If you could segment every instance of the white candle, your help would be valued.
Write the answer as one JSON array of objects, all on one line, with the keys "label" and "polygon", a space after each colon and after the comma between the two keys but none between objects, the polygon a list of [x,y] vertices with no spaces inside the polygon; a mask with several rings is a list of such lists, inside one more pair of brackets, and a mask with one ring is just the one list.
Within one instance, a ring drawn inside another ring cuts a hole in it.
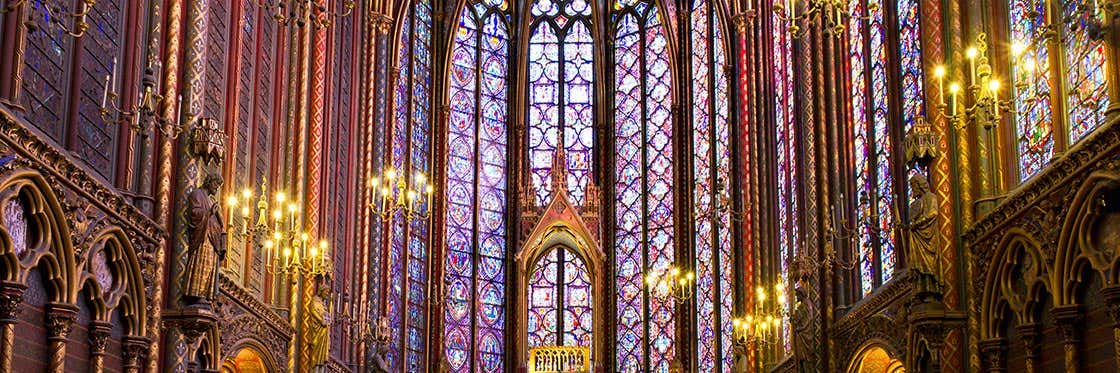
[{"label": "white candle", "polygon": [[118,78],[119,67],[117,64],[117,60],[115,57],[112,61],[112,75],[113,85],[112,90],[114,94],[119,93],[118,88],[119,90],[119,76]]},{"label": "white candle", "polygon": [[103,89],[103,94],[100,107],[104,109],[105,108],[107,108],[108,93],[109,93],[110,76],[106,74]]}]

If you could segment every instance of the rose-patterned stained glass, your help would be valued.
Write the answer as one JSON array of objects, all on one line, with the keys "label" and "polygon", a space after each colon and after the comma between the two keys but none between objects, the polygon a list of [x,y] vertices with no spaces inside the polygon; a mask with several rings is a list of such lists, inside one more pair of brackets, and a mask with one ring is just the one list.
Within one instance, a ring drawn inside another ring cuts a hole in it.
[{"label": "rose-patterned stained glass", "polygon": [[[777,174],[779,247],[780,255],[780,281],[790,284],[788,263],[796,253],[801,243],[798,193],[799,187],[798,139],[794,114],[794,91],[792,38],[785,23],[780,20],[777,15],[773,15],[774,23],[781,30],[774,35],[775,44],[773,73],[775,90],[774,94],[775,102],[776,166]],[[788,353],[792,347],[789,323],[784,323],[783,336],[784,347]]]},{"label": "rose-patterned stained glass", "polygon": [[1062,48],[1064,52],[1065,72],[1065,87],[1068,92],[1067,103],[1069,114],[1070,142],[1075,143],[1092,131],[1103,121],[1104,113],[1109,104],[1105,74],[1105,46],[1103,41],[1090,39],[1088,29],[1090,22],[1099,21],[1103,15],[1093,6],[1097,3],[1086,0],[1064,0],[1062,7],[1063,19],[1066,23],[1062,36]]},{"label": "rose-patterned stained glass", "polygon": [[692,165],[695,248],[697,335],[698,366],[701,371],[730,371],[732,367],[731,354],[731,322],[733,318],[731,224],[728,206],[723,206],[732,200],[730,187],[731,165],[729,114],[729,78],[724,67],[727,63],[726,48],[721,21],[713,1],[697,1],[693,3],[690,31],[692,48],[690,58],[692,77]]},{"label": "rose-patterned stained glass", "polygon": [[450,116],[448,138],[448,169],[446,204],[447,255],[445,261],[448,291],[444,318],[445,352],[452,372],[502,372],[506,282],[504,277],[506,252],[506,200],[507,106],[508,36],[504,1],[489,0],[464,7],[455,36],[450,83]]},{"label": "rose-patterned stained glass", "polygon": [[[402,21],[398,58],[401,73],[396,77],[395,116],[390,137],[390,165],[411,179],[416,173],[431,174],[431,91],[431,51],[432,9],[430,0],[417,0],[411,5]],[[390,220],[388,264],[389,279],[386,304],[386,309],[392,334],[401,338],[391,338],[387,362],[394,370],[423,371],[426,366],[427,347],[427,291],[429,279],[428,256],[429,225],[422,220],[407,220],[402,213],[396,213]],[[431,207],[422,201],[417,206],[422,211],[427,211]]]},{"label": "rose-patterned stained glass", "polygon": [[592,347],[592,289],[590,273],[585,262],[570,250],[558,247],[548,252],[534,265],[529,279],[528,298],[528,346],[573,346]]},{"label": "rose-patterned stained glass", "polygon": [[4,204],[3,209],[4,228],[11,243],[13,251],[17,258],[21,258],[21,255],[30,248],[29,235],[29,221],[26,207],[19,197],[7,200]]},{"label": "rose-patterned stained glass", "polygon": [[[1019,175],[1021,181],[1028,179],[1042,169],[1052,157],[1054,152],[1053,117],[1050,96],[1051,89],[1050,82],[1049,53],[1045,42],[1026,48],[1020,58],[1023,63],[1013,64],[1012,70],[1016,85],[1014,93],[1014,114],[1019,162]],[[1046,0],[1012,0],[1009,6],[1009,18],[1011,43],[1023,46],[1032,46],[1032,40],[1039,40],[1047,22]],[[1033,68],[1028,68],[1026,64],[1032,64]]]},{"label": "rose-patterned stained glass", "polygon": [[538,204],[543,206],[552,195],[551,174],[552,158],[557,148],[563,146],[567,154],[569,174],[567,182],[569,195],[577,205],[582,205],[584,192],[591,178],[593,135],[593,40],[590,28],[591,4],[589,0],[535,0],[530,8],[532,18],[528,54],[528,97],[529,109],[528,154],[531,180]]},{"label": "rose-patterned stained glass", "polygon": [[890,280],[895,263],[892,209],[893,201],[893,176],[891,165],[892,141],[888,124],[889,110],[887,99],[888,85],[887,51],[885,47],[887,31],[884,24],[884,7],[879,0],[852,1],[849,9],[855,14],[861,14],[866,17],[853,17],[848,28],[848,36],[851,79],[852,115],[852,128],[857,228],[859,234],[858,247],[860,270],[860,284],[863,295],[867,295],[876,287]]},{"label": "rose-patterned stained glass", "polygon": [[674,233],[672,222],[673,218],[672,165],[671,75],[668,60],[668,40],[656,7],[648,1],[632,1],[628,4],[616,3],[615,24],[615,150],[614,154],[616,191],[615,272],[617,327],[616,332],[617,372],[664,371],[673,356],[673,346],[676,336],[673,328],[674,310],[671,303],[644,296],[642,277],[647,271],[664,269],[673,262]]}]

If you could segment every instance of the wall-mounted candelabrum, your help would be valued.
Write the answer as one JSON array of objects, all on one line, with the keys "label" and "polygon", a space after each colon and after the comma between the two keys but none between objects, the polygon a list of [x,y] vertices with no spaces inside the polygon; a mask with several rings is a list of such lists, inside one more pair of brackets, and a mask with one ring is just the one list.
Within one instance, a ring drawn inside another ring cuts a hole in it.
[{"label": "wall-mounted candelabrum", "polygon": [[[811,23],[814,16],[820,15],[825,25],[833,37],[842,37],[848,24],[853,18],[860,19],[868,19],[869,17],[859,14],[853,14],[848,0],[779,0],[773,4],[772,9],[775,15],[784,22],[788,22],[788,30],[795,39],[803,36],[807,28],[802,26]],[[866,10],[871,12],[879,10],[877,3],[870,3]]]},{"label": "wall-mounted candelabrum", "polygon": [[[120,95],[121,76],[118,61],[115,57],[111,62],[112,73],[105,76],[103,84],[103,89],[99,112],[102,119],[107,123],[123,125],[127,123],[133,131],[144,133],[150,133],[157,130],[164,136],[171,139],[177,138],[185,129],[179,121],[172,118],[164,118],[158,114],[159,106],[165,103],[166,97],[159,92],[155,70],[158,69],[159,61],[154,61],[151,67],[145,69],[144,74],[141,78],[141,85],[140,96],[135,104],[121,106],[118,102]],[[182,96],[178,96],[177,105],[179,113],[183,113]]]},{"label": "wall-mounted candelabrum", "polygon": [[[18,10],[25,5],[29,6],[27,19],[24,24],[28,32],[35,32],[40,28],[39,20],[43,19],[49,22],[48,27],[53,27],[77,39],[83,36],[90,26],[86,19],[96,4],[97,0],[82,0],[76,3],[76,9],[71,9],[55,4],[48,4],[42,1],[15,0],[0,8],[0,14]],[[65,20],[73,20],[73,25],[67,25]],[[58,3],[67,3],[62,0]]]},{"label": "wall-mounted candelabrum", "polygon": [[424,172],[416,172],[411,179],[407,176],[401,175],[393,168],[389,167],[384,171],[383,176],[379,177],[375,175],[371,177],[368,186],[371,190],[373,198],[369,206],[383,221],[387,221],[399,213],[403,213],[406,220],[416,220],[427,221],[431,216],[433,188]]},{"label": "wall-mounted candelabrum", "polygon": [[272,14],[272,18],[279,24],[288,25],[294,23],[297,27],[302,27],[309,22],[316,28],[325,28],[333,24],[335,18],[347,17],[352,13],[356,5],[354,0],[346,0],[342,2],[342,10],[338,12],[332,12],[324,2],[330,0],[264,0],[257,3],[259,7]]},{"label": "wall-mounted candelabrum", "polygon": [[[965,50],[968,79],[967,86],[956,80],[950,80],[946,85],[946,79],[953,73],[944,65],[936,66],[933,70],[933,78],[937,82],[940,100],[937,104],[938,113],[959,128],[964,128],[970,125],[989,130],[995,128],[1002,119],[1004,113],[1014,112],[1013,100],[1001,98],[1004,82],[993,73],[986,34],[982,33],[977,36],[977,42]],[[1030,101],[1042,99],[1049,93],[1038,91],[1038,84],[1031,84],[1038,79],[1039,67],[1034,61],[1026,57],[1026,51],[1034,46],[1015,42],[1010,47],[1010,58],[1015,76],[1014,88],[1019,95]]]},{"label": "wall-mounted candelabrum", "polygon": [[299,205],[284,192],[277,192],[271,202],[267,195],[267,183],[263,181],[260,187],[261,192],[255,203],[253,189],[246,188],[226,198],[229,209],[229,234],[239,234],[249,242],[261,241],[265,257],[266,269],[268,273],[311,277],[330,274],[331,268],[329,246],[326,240],[313,240],[310,232],[304,230],[302,225],[303,217]]},{"label": "wall-mounted candelabrum", "polygon": [[695,275],[693,271],[680,268],[675,265],[671,265],[663,270],[651,270],[645,277],[644,282],[652,297],[662,300],[671,300],[677,303],[684,303],[694,296]]}]

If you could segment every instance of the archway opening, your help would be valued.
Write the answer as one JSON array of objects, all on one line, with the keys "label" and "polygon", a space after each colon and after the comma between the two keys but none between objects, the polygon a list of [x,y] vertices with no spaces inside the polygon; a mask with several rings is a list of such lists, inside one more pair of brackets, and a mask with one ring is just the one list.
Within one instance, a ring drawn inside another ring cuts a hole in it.
[{"label": "archway opening", "polygon": [[905,369],[902,362],[898,359],[893,357],[883,348],[879,346],[870,346],[857,356],[850,366],[849,373],[905,373]]},{"label": "archway opening", "polygon": [[245,347],[238,351],[234,356],[227,358],[222,367],[222,373],[264,373],[269,372],[268,367],[261,355],[254,349],[250,347]]},{"label": "archway opening", "polygon": [[529,279],[528,316],[528,346],[533,347],[558,346],[581,347],[591,348],[593,323],[592,278],[588,264],[573,251],[562,246],[557,246],[541,257],[534,266]]}]

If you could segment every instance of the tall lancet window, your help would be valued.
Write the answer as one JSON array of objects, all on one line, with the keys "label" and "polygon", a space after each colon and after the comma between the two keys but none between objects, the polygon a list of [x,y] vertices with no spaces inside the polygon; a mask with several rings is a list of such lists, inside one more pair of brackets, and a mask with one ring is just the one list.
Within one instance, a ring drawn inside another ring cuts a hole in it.
[{"label": "tall lancet window", "polygon": [[552,194],[551,169],[553,156],[557,147],[564,147],[568,160],[568,193],[577,205],[582,205],[585,190],[591,178],[593,135],[593,40],[590,28],[592,5],[590,0],[535,0],[531,6],[531,30],[528,53],[528,104],[528,151],[531,183],[539,205],[546,204]]},{"label": "tall lancet window", "polygon": [[1054,116],[1052,111],[1050,95],[1052,88],[1050,82],[1050,53],[1045,42],[1036,44],[1031,41],[1041,39],[1048,23],[1048,2],[1041,0],[1012,0],[1009,5],[1009,19],[1011,44],[1024,47],[1021,58],[1033,66],[1021,65],[1013,68],[1013,75],[1020,87],[1014,90],[1014,110],[1019,166],[1019,178],[1025,181],[1043,168],[1054,155]]},{"label": "tall lancet window", "polygon": [[505,261],[506,257],[507,123],[507,82],[509,39],[506,0],[475,0],[463,8],[455,38],[450,79],[450,114],[448,138],[446,213],[447,256],[445,260],[447,291],[446,312],[444,316],[445,352],[452,372],[503,372],[503,355],[506,294]]},{"label": "tall lancet window", "polygon": [[615,106],[614,152],[616,192],[615,269],[617,296],[617,368],[618,372],[663,371],[674,356],[672,347],[675,340],[673,303],[645,296],[642,279],[645,272],[666,269],[674,260],[673,199],[672,182],[673,170],[671,73],[669,67],[667,37],[657,9],[652,1],[619,1],[615,7]]},{"label": "tall lancet window", "polygon": [[1105,111],[1109,105],[1105,72],[1105,46],[1102,41],[1091,39],[1088,30],[1091,21],[1104,15],[1101,9],[1097,8],[1099,2],[1086,0],[1065,0],[1061,2],[1063,18],[1066,22],[1061,38],[1065,61],[1065,83],[1069,94],[1066,98],[1069,111],[1070,144],[1077,142],[1102,123]]},{"label": "tall lancet window", "polygon": [[858,237],[858,256],[860,267],[860,283],[863,296],[869,294],[873,289],[889,280],[895,265],[892,205],[894,201],[891,160],[893,142],[888,124],[888,74],[886,41],[887,29],[884,23],[884,4],[879,0],[860,0],[851,2],[851,12],[861,17],[853,17],[848,29],[852,107],[851,136],[854,156],[855,208]]},{"label": "tall lancet window", "polygon": [[[430,0],[414,0],[402,20],[397,62],[399,67],[395,91],[395,116],[390,135],[390,163],[402,176],[411,178],[418,173],[430,176],[431,126],[430,114],[432,9]],[[420,219],[407,220],[403,212],[398,212],[390,219],[388,259],[389,279],[386,301],[392,335],[400,338],[391,338],[388,359],[393,370],[422,371],[425,367],[425,357],[427,353],[427,289],[429,281],[428,254],[429,225]],[[426,210],[429,206],[420,206]]]},{"label": "tall lancet window", "polygon": [[[778,239],[780,276],[779,281],[789,284],[789,263],[796,254],[801,243],[800,224],[799,183],[800,172],[798,155],[800,146],[795,116],[792,36],[789,32],[786,24],[773,14],[774,26],[778,29],[774,36],[773,70],[776,153],[775,161],[778,201]],[[788,352],[791,346],[789,323],[783,323],[784,346]]]},{"label": "tall lancet window", "polygon": [[699,0],[692,3],[690,32],[691,48],[690,64],[692,75],[692,165],[695,255],[695,270],[697,278],[696,307],[698,364],[701,371],[731,371],[732,347],[731,339],[733,311],[732,248],[730,207],[731,195],[730,183],[731,163],[729,112],[729,81],[724,30],[714,1]]}]

